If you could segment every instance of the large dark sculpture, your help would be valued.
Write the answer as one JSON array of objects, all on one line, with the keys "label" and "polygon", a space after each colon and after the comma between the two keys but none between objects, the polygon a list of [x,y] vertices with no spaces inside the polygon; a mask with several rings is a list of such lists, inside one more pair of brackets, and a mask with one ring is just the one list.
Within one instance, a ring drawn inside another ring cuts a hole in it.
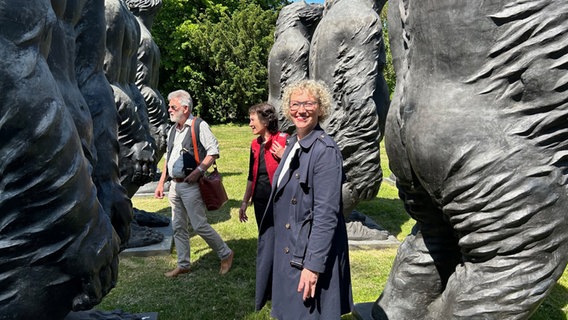
[{"label": "large dark sculpture", "polygon": [[2,0],[0,7],[0,84],[1,91],[0,108],[0,319],[61,319],[71,310],[87,309],[99,303],[103,296],[113,287],[116,280],[118,263],[119,239],[112,226],[109,218],[97,200],[97,192],[91,178],[90,164],[83,151],[81,139],[64,99],[46,61],[51,45],[51,31],[58,21],[48,0],[29,0],[24,11],[21,1]]},{"label": "large dark sculpture", "polygon": [[118,145],[117,141],[118,115],[114,103],[112,92],[103,72],[105,28],[103,4],[103,0],[50,0],[57,19],[53,27],[51,35],[52,40],[47,61],[66,106],[73,118],[82,143],[83,151],[91,166],[93,180],[97,188],[98,199],[111,219],[123,245],[128,241],[130,230],[129,225],[132,218],[131,203],[118,179]]},{"label": "large dark sculpture", "polygon": [[386,143],[391,168],[396,175],[401,197],[409,214],[416,220],[416,226],[400,247],[385,288],[372,309],[372,319],[527,319],[537,308],[562,274],[568,260],[568,190],[567,186],[568,110],[568,2],[562,0],[416,1],[397,0],[389,3],[389,31],[397,78],[397,87],[387,122]]},{"label": "large dark sculpture", "polygon": [[309,5],[302,1],[285,6],[280,12],[276,24],[275,36],[274,43],[269,54],[268,63],[269,85],[269,92],[268,103],[274,106],[278,112],[280,129],[282,131],[290,133],[294,130],[292,122],[284,115],[281,105],[282,91],[287,85],[308,78],[310,42],[315,28],[321,19],[323,10],[323,6],[319,5]]},{"label": "large dark sculpture", "polygon": [[382,25],[379,14],[386,0],[336,0],[326,2],[326,10],[313,36],[309,59],[310,63],[309,73],[310,78],[322,81],[330,88],[333,95],[333,111],[325,124],[326,131],[331,135],[340,147],[344,160],[344,170],[348,179],[343,186],[343,202],[346,213],[350,213],[361,200],[369,200],[376,197],[382,181],[382,170],[380,165],[379,142],[383,139],[384,126],[389,105],[389,90],[383,76],[383,70],[386,63],[386,56],[382,33]]},{"label": "large dark sculpture", "polygon": [[[128,196],[132,197],[142,185],[152,180],[156,166],[166,150],[166,140],[169,116],[166,109],[164,100],[157,88],[159,76],[160,52],[150,33],[153,20],[162,5],[161,0],[116,0],[106,1],[107,29],[107,76],[112,79],[116,79],[113,86],[117,100],[117,106],[121,114],[120,138],[121,144],[121,181],[128,191]],[[151,227],[168,226],[170,220],[160,215],[134,209],[134,220],[131,226],[131,237],[127,244],[129,248],[143,246],[161,242],[165,236]],[[119,65],[122,70],[115,72],[109,67]],[[158,224],[145,224],[150,218]],[[151,162],[149,156],[153,156]]]},{"label": "large dark sculpture", "polygon": [[[288,83],[304,78],[309,78],[322,81],[328,85],[334,97],[333,112],[325,123],[326,131],[332,135],[342,151],[347,179],[343,192],[343,201],[346,214],[350,213],[360,200],[372,199],[377,195],[382,179],[382,171],[380,166],[379,143],[383,139],[384,125],[389,104],[389,92],[382,74],[386,59],[382,33],[382,25],[379,14],[385,1],[363,0],[336,0],[326,2],[323,14],[321,5],[309,5],[302,1],[287,6],[283,8],[278,19],[275,36],[275,43],[269,55],[269,101],[280,110],[280,97],[282,88]],[[291,131],[289,122],[283,121],[282,130]]]},{"label": "large dark sculpture", "polygon": [[135,18],[126,5],[123,0],[105,0],[106,34],[106,56],[104,62],[104,72],[112,88],[116,105],[120,118],[119,132],[118,137],[120,144],[120,157],[119,161],[121,184],[126,188],[128,197],[131,198],[141,186],[153,180],[156,165],[155,158],[155,152],[156,148],[155,141],[150,132],[146,105],[143,97],[135,83],[137,63],[137,54],[140,37],[140,28]]},{"label": "large dark sculpture", "polygon": [[155,17],[162,5],[162,0],[125,0],[125,2],[132,13],[133,13],[140,28],[140,40],[137,52],[137,69],[135,83],[143,96],[147,110],[150,132],[156,143],[156,148],[154,156],[156,163],[160,161],[166,150],[169,116],[164,98],[158,90],[160,59],[160,51],[151,34],[152,25]]}]

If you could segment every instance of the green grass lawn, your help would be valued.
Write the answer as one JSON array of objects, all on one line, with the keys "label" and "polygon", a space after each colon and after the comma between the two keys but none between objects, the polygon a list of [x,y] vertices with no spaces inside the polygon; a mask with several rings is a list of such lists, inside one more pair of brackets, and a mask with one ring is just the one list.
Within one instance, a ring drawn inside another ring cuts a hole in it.
[{"label": "green grass lawn", "polygon": [[[192,273],[173,279],[166,278],[163,274],[176,266],[176,255],[145,257],[126,257],[121,259],[117,286],[107,295],[97,309],[104,310],[120,309],[128,313],[158,312],[160,320],[177,320],[198,319],[202,320],[255,319],[270,319],[268,306],[259,312],[254,312],[255,265],[257,230],[252,207],[247,212],[250,218],[248,223],[239,223],[238,212],[247,180],[250,141],[254,138],[247,126],[222,125],[211,128],[220,142],[221,158],[217,161],[220,172],[224,175],[224,184],[230,199],[227,205],[219,211],[209,212],[209,221],[236,253],[232,270],[226,276],[218,276],[219,260],[200,237],[192,235],[191,242]],[[375,301],[383,289],[396,253],[396,249],[368,250],[351,250],[350,255],[354,303],[360,303]],[[376,199],[358,204],[357,209],[372,218],[401,240],[410,232],[414,222],[406,214],[394,186],[384,182]],[[568,305],[568,275],[566,271],[548,297],[530,320],[546,320],[567,319]],[[133,197],[134,207],[170,216],[169,205],[166,199],[159,200],[151,197]],[[382,152],[383,168],[386,177],[390,174],[384,149]],[[352,315],[345,315],[343,319],[353,319]]]}]

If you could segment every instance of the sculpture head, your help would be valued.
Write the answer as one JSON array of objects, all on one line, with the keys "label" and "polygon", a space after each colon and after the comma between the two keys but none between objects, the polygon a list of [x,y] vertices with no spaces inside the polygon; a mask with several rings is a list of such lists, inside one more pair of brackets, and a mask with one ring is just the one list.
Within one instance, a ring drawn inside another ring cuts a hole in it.
[{"label": "sculpture head", "polygon": [[318,4],[308,4],[304,1],[303,1],[293,3],[282,8],[278,17],[276,24],[275,37],[291,28],[300,27],[305,29],[306,35],[310,38],[317,25],[321,19],[323,11],[323,6]]},{"label": "sculpture head", "polygon": [[124,0],[124,1],[130,10],[132,12],[136,15],[141,14],[145,14],[154,15],[159,11],[162,6],[162,0]]},{"label": "sculpture head", "polygon": [[124,0],[130,11],[137,17],[141,18],[145,26],[150,30],[154,18],[162,6],[162,0]]}]

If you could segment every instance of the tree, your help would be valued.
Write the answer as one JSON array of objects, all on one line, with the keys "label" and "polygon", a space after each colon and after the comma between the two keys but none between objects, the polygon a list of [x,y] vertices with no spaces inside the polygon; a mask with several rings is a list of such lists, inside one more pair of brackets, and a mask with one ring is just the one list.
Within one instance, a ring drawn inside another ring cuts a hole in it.
[{"label": "tree", "polygon": [[265,100],[267,96],[267,66],[268,53],[273,43],[273,33],[278,10],[289,1],[271,0],[245,1],[241,0],[218,1],[212,0],[164,0],[164,5],[157,18],[152,33],[162,52],[162,63],[160,83],[160,91],[167,92],[181,88],[189,91],[194,99],[196,113],[212,123],[235,121],[243,121],[248,115],[248,107],[252,104]]},{"label": "tree", "polygon": [[388,23],[387,19],[388,3],[384,5],[384,6],[380,14],[381,20],[383,24],[383,37],[385,45],[386,55],[386,64],[383,73],[385,79],[389,88],[390,94],[392,97],[396,83],[396,76],[392,60],[392,56],[390,48],[390,43],[388,35]]}]

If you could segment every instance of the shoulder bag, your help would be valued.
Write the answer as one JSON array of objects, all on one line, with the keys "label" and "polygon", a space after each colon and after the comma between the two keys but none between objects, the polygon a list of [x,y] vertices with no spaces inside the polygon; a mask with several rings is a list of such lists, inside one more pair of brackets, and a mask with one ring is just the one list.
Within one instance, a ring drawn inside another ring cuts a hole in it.
[{"label": "shoulder bag", "polygon": [[[198,182],[201,195],[206,207],[208,211],[219,210],[228,200],[228,196],[222,182],[222,178],[217,167],[216,162],[213,163],[213,172],[209,173],[205,172]],[[194,123],[195,125],[195,118],[194,118],[191,125],[192,133],[192,140],[195,160],[198,166],[200,164],[198,152],[197,141],[195,134]]]}]

